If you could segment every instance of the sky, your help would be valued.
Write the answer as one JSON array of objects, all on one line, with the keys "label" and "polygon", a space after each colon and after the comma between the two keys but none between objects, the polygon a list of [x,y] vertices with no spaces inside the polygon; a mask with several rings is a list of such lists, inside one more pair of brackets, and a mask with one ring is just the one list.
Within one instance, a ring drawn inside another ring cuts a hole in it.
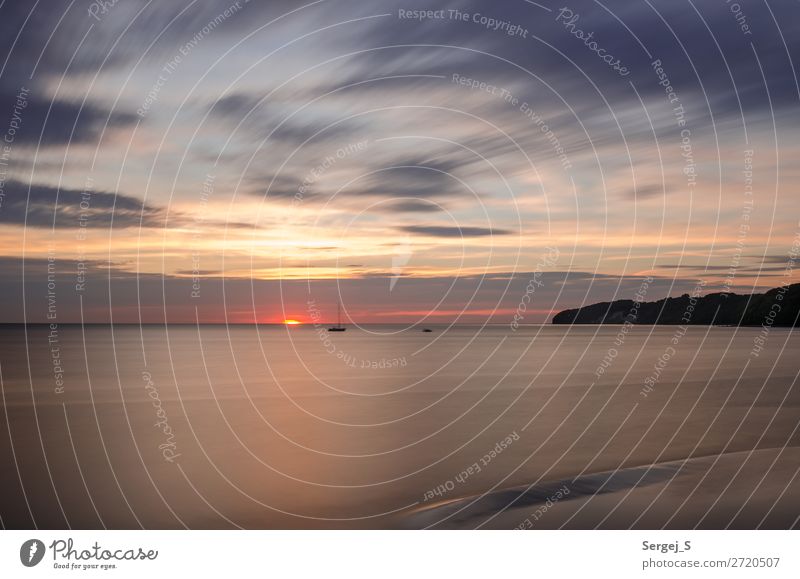
[{"label": "sky", "polygon": [[409,324],[545,322],[557,311],[600,301],[632,298],[646,281],[648,301],[695,291],[749,293],[800,280],[790,260],[800,234],[798,146],[800,9],[795,2],[697,0],[440,2],[250,1],[39,0],[0,3],[0,249],[0,322],[271,323],[291,319],[329,323],[340,301],[347,321]]}]

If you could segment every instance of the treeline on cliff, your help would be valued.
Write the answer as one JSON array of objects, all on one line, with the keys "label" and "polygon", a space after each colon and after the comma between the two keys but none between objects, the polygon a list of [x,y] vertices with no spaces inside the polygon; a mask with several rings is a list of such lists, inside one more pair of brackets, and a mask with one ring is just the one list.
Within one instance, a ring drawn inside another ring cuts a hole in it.
[{"label": "treeline on cliff", "polygon": [[621,300],[599,303],[576,309],[569,309],[556,314],[553,320],[553,324],[621,324],[627,321],[635,324],[692,325],[725,325],[760,326],[765,325],[791,327],[798,326],[798,315],[800,311],[800,283],[772,289],[763,294],[741,295],[733,293],[712,293],[705,296],[693,297],[688,294],[675,298],[667,298],[652,302],[641,302],[637,304],[632,300]]}]

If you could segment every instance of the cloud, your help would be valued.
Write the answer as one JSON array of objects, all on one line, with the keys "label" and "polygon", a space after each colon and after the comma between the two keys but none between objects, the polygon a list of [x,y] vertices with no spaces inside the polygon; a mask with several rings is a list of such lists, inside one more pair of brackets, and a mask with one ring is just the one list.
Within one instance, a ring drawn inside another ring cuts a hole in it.
[{"label": "cloud", "polygon": [[780,264],[787,265],[791,259],[788,253],[785,255],[767,255],[763,256],[755,255],[744,256],[747,258],[755,260],[765,264]]},{"label": "cloud", "polygon": [[355,135],[359,125],[353,121],[334,123],[333,119],[326,121],[297,121],[296,117],[289,121],[283,122],[267,133],[263,133],[263,137],[269,135],[270,139],[293,144],[298,146],[307,145],[306,141],[317,143],[323,141],[327,142],[339,140],[343,143],[359,140]]},{"label": "cloud", "polygon": [[302,115],[291,115],[296,108],[270,104],[268,100],[263,102],[264,94],[236,92],[215,100],[211,105],[211,115],[228,122],[233,126],[237,126],[252,138],[260,142],[268,137],[270,141],[276,141],[296,146],[340,140],[344,143],[357,140],[353,135],[362,126],[359,122],[352,120],[343,123],[335,116],[330,116],[326,119],[310,119]]},{"label": "cloud", "polygon": [[397,198],[431,199],[443,197],[450,197],[469,194],[455,178],[434,168],[410,165],[411,166],[392,166],[377,170],[357,181],[339,194],[345,196],[351,195],[361,197],[367,196]]},{"label": "cloud", "polygon": [[[29,257],[24,259],[14,256],[0,256],[0,269],[6,279],[15,280],[22,280],[23,262],[26,281],[32,283],[46,283],[48,273],[52,273],[57,276],[66,278],[73,277],[78,269],[78,262],[70,259],[57,259],[52,262],[44,258],[33,258]],[[122,276],[136,277],[135,273],[127,269],[131,264],[124,262],[110,262],[106,260],[88,259],[80,262],[81,267],[93,272],[103,272],[102,275],[107,275],[110,271],[115,277]]]},{"label": "cloud", "polygon": [[721,265],[707,265],[699,264],[695,265],[689,264],[664,264],[662,265],[657,265],[655,269],[684,269],[704,271],[726,271],[732,268],[731,266]]},{"label": "cloud", "polygon": [[500,235],[507,235],[513,232],[509,230],[475,227],[437,226],[405,226],[401,228],[404,232],[414,234],[435,237],[457,238],[466,237],[478,237]]},{"label": "cloud", "polygon": [[211,105],[211,115],[221,118],[232,118],[238,121],[246,115],[251,114],[264,96],[250,93],[236,92],[224,96],[214,101]]},{"label": "cloud", "polygon": [[630,199],[647,199],[659,197],[662,197],[666,192],[664,187],[660,185],[641,185],[629,191],[627,195]]},{"label": "cloud", "polygon": [[26,225],[32,227],[78,228],[80,219],[89,227],[106,227],[112,225],[116,228],[139,227],[161,227],[165,225],[166,211],[144,203],[139,199],[125,194],[100,191],[59,188],[42,184],[27,184],[13,179],[5,183],[5,198],[0,209],[0,224]]},{"label": "cloud", "polygon": [[54,0],[46,5],[26,3],[4,3],[0,9],[0,53],[9,56],[3,68],[3,80],[0,96],[1,123],[4,128],[8,126],[21,93],[26,95],[19,119],[19,127],[14,136],[14,144],[51,147],[72,143],[96,143],[103,130],[131,126],[139,119],[133,112],[117,109],[112,111],[109,105],[90,98],[81,104],[81,98],[54,97],[46,80],[95,72],[105,56],[107,65],[119,65],[119,55],[102,52],[99,33],[92,36],[91,49],[78,50],[82,36],[91,26],[92,21],[85,11],[85,4],[79,8],[64,0]]},{"label": "cloud", "polygon": [[375,210],[388,213],[426,213],[437,212],[441,210],[440,206],[422,200],[414,199],[405,199],[381,204],[374,206]]},{"label": "cloud", "polygon": [[[287,175],[278,175],[256,174],[244,179],[241,187],[241,191],[248,195],[250,195],[270,201],[273,200],[289,200],[293,199],[298,195],[303,183],[303,178],[294,179]],[[307,200],[315,194],[309,190],[311,186],[309,185],[303,190],[302,199]]]},{"label": "cloud", "polygon": [[94,143],[98,141],[104,129],[108,130],[135,125],[137,118],[135,114],[127,112],[111,111],[96,104],[72,102],[61,100],[50,100],[44,95],[37,93],[35,89],[29,89],[26,97],[22,100],[19,95],[24,94],[21,86],[18,92],[0,91],[0,111],[9,111],[9,117],[3,120],[10,124],[15,106],[19,101],[24,102],[23,107],[17,107],[20,127],[14,134],[14,143],[49,147],[71,143]]}]

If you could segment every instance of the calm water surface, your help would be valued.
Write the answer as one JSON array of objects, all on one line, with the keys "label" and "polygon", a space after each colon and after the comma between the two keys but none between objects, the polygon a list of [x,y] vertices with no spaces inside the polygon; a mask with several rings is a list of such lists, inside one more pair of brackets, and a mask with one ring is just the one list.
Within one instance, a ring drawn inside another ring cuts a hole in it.
[{"label": "calm water surface", "polygon": [[[225,326],[59,326],[52,338],[46,326],[0,327],[2,499],[0,513],[5,527],[212,527],[421,527],[438,521],[435,509],[420,518],[430,505],[534,483],[575,480],[571,496],[535,522],[540,526],[753,526],[796,526],[800,499],[797,479],[800,403],[796,381],[800,364],[800,332],[773,328],[758,357],[751,352],[761,329],[691,327],[684,336],[673,327],[637,327],[620,341],[618,327],[530,326],[513,332],[507,327],[434,327],[432,334],[389,326],[369,326],[332,334],[315,327]],[[517,526],[536,510],[522,501],[505,510],[493,502],[487,526]],[[634,478],[635,467],[688,460],[694,471],[658,480]],[[630,473],[625,482],[607,486],[602,497],[586,497],[579,478],[610,471]],[[448,521],[474,527],[479,519],[463,518]]]}]

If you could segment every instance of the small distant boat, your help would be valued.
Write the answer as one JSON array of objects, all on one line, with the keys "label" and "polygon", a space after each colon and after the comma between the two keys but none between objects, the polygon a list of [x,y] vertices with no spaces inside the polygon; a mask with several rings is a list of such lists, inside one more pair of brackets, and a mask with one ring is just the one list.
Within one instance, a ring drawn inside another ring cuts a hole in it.
[{"label": "small distant boat", "polygon": [[340,301],[337,305],[337,325],[328,328],[328,332],[343,332],[347,329],[341,324],[341,304]]},{"label": "small distant boat", "polygon": [[428,333],[432,332],[432,329],[429,328],[425,328],[421,330],[423,331],[421,332]]}]

